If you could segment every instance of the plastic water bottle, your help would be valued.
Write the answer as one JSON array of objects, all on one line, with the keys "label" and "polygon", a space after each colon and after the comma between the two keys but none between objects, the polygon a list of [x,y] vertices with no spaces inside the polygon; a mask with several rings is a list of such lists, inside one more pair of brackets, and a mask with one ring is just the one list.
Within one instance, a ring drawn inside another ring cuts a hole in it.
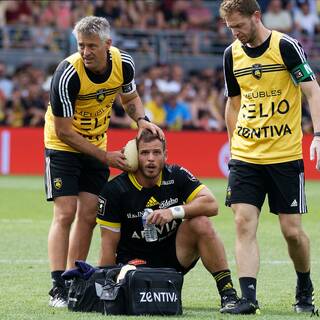
[{"label": "plastic water bottle", "polygon": [[152,213],[153,211],[152,209],[146,208],[145,210],[144,208],[144,213],[142,217],[142,221],[144,229],[144,235],[146,242],[152,242],[157,241],[158,237],[156,228],[155,224],[147,224],[147,219],[148,215]]}]

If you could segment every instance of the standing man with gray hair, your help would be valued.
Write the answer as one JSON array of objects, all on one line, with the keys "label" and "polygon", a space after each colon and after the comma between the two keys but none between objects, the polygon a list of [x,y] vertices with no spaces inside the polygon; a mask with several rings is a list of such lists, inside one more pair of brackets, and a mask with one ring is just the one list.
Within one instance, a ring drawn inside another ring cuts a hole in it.
[{"label": "standing man with gray hair", "polygon": [[261,11],[257,0],[223,0],[220,7],[220,14],[236,39],[224,52],[224,70],[226,85],[226,94],[228,98],[226,108],[226,121],[231,149],[230,170],[226,200],[226,205],[231,207],[234,213],[236,228],[236,254],[237,268],[242,296],[236,305],[225,307],[221,312],[233,314],[255,314],[260,312],[256,296],[256,287],[260,261],[258,244],[256,235],[262,206],[267,195],[271,212],[278,216],[282,233],[286,241],[289,255],[292,260],[297,277],[294,312],[310,312],[314,310],[314,299],[313,286],[310,276],[310,250],[309,239],[302,226],[302,214],[307,212],[304,182],[304,167],[302,151],[301,106],[301,90],[307,98],[313,122],[314,136],[310,149],[310,159],[316,159],[316,168],[320,170],[320,90],[313,71],[307,61],[305,52],[298,41],[285,34],[266,28],[261,21]]},{"label": "standing man with gray hair", "polygon": [[138,137],[142,129],[148,129],[163,138],[163,133],[160,128],[150,122],[145,115],[141,100],[137,92],[134,77],[134,63],[130,55],[112,46],[112,41],[110,37],[110,25],[105,18],[89,16],[82,19],[76,24],[73,32],[77,39],[78,51],[61,62],[54,73],[51,85],[50,100],[45,119],[45,139],[46,169],[45,178],[47,201],[54,201],[53,212],[53,218],[48,237],[48,252],[53,286],[49,293],[50,297],[49,305],[56,307],[66,307],[67,290],[61,276],[65,269],[73,267],[76,259],[86,260],[94,228],[98,201],[98,195],[109,176],[109,167],[125,170],[129,169],[124,154],[120,151],[108,151],[106,147],[107,141],[107,131],[110,119],[112,105],[118,93],[126,113],[137,123],[139,129]]}]

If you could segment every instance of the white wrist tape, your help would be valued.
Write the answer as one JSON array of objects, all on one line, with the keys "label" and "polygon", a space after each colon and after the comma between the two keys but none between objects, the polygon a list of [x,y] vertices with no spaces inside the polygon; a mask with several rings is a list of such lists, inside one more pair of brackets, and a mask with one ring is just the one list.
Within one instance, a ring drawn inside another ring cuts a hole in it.
[{"label": "white wrist tape", "polygon": [[171,210],[171,211],[174,219],[183,219],[185,216],[185,212],[184,208],[180,205],[181,206],[176,206],[168,208]]}]

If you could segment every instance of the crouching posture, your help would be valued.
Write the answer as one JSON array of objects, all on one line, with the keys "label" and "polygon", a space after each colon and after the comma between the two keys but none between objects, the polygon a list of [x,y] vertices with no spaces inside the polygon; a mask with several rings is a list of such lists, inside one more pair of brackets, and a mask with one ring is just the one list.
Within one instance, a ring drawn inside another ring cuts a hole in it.
[{"label": "crouching posture", "polygon": [[[186,169],[180,166],[166,164],[166,142],[147,130],[143,130],[137,142],[139,167],[136,172],[121,174],[106,184],[99,198],[99,210],[97,216],[97,222],[101,228],[101,241],[100,266],[118,263],[126,264],[133,260],[140,260],[149,267],[171,267],[185,274],[195,266],[200,257],[205,267],[214,276],[221,299],[221,307],[235,304],[238,298],[232,282],[223,244],[208,218],[218,214],[218,205],[215,198],[208,188],[204,185]],[[157,240],[152,242],[146,242],[142,219],[145,207],[153,210],[147,219],[147,224],[156,224]]]}]

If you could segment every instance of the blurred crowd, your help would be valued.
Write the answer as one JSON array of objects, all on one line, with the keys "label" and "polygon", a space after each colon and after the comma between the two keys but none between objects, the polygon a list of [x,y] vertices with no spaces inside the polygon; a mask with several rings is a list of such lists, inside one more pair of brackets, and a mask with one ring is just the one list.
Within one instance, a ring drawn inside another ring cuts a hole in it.
[{"label": "blurred crowd", "polygon": [[[189,0],[67,0],[60,1],[37,0],[0,1],[0,48],[32,49],[39,51],[54,51],[61,50],[61,40],[70,35],[74,23],[82,17],[88,15],[104,16],[109,20],[116,36],[117,30],[124,28],[134,30],[166,30],[187,31],[196,55],[200,39],[198,35],[202,32],[214,32],[227,44],[231,42],[230,33],[218,15],[219,1]],[[199,71],[196,65],[187,72],[179,64],[158,63],[140,71],[136,76],[137,85],[148,115],[153,121],[162,127],[174,130],[188,129],[225,131],[224,116],[224,108],[225,102],[223,73],[221,67],[208,64],[207,68]],[[0,61],[0,124],[14,127],[29,126],[42,126],[49,96],[50,80],[56,65],[49,66],[46,71],[28,63],[8,68],[4,61]],[[319,12],[319,1],[311,0],[259,0],[263,13],[263,20],[266,26],[292,35],[302,43],[309,56],[320,53],[315,49],[315,39],[320,31]],[[119,102],[115,100],[111,122],[112,127],[130,127],[135,126],[124,112]],[[312,130],[308,106],[303,103],[303,128],[308,132]]]}]

